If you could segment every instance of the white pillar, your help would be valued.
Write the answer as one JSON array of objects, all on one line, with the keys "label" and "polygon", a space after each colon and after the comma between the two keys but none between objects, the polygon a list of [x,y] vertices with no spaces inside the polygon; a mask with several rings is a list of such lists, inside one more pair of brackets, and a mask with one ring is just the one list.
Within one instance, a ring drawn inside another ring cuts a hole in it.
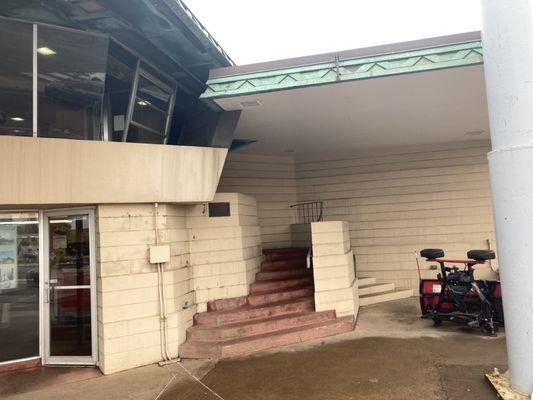
[{"label": "white pillar", "polygon": [[533,393],[533,156],[533,0],[482,0],[484,64],[491,130],[492,150],[488,155],[492,188],[494,213],[503,296],[510,378],[513,388],[527,394]]}]

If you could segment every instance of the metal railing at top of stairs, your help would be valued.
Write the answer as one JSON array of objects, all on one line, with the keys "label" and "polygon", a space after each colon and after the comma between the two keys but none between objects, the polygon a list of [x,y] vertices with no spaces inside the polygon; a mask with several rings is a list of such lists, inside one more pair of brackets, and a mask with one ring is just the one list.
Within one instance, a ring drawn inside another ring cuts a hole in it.
[{"label": "metal railing at top of stairs", "polygon": [[323,201],[313,201],[311,202],[307,202],[290,205],[290,209],[296,209],[297,215],[297,223],[304,223],[319,222],[323,220]]}]

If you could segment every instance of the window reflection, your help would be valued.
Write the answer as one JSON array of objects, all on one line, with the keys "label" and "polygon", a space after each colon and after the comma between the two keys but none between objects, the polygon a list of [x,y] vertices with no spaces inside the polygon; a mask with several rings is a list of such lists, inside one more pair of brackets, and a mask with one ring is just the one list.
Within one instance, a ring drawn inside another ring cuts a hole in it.
[{"label": "window reflection", "polygon": [[0,214],[0,362],[39,356],[39,232],[38,221],[36,212],[26,214]]},{"label": "window reflection", "polygon": [[0,26],[0,135],[32,136],[32,56],[32,34],[33,28],[31,24],[0,19]]},{"label": "window reflection", "polygon": [[127,142],[152,143],[164,143],[166,134],[168,114],[172,95],[172,89],[168,88],[163,84],[159,84],[152,81],[141,72],[138,77],[137,89],[133,106],[133,111],[127,137]]},{"label": "window reflection", "polygon": [[107,139],[113,141],[122,141],[125,128],[126,120],[136,66],[138,60],[114,42],[110,43],[105,86],[104,109],[104,121]]},{"label": "window reflection", "polygon": [[100,140],[100,119],[104,89],[108,42],[106,38],[89,34],[44,26],[39,26],[38,31],[38,120],[38,135],[47,137]]}]

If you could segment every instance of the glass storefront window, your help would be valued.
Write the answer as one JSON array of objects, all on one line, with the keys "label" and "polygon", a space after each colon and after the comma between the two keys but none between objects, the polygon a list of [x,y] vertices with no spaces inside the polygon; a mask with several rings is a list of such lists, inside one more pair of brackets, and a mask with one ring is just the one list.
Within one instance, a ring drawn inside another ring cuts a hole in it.
[{"label": "glass storefront window", "polygon": [[37,213],[0,213],[0,362],[39,356],[39,226]]},{"label": "glass storefront window", "polygon": [[32,24],[0,19],[0,53],[2,58],[0,62],[0,135],[32,136],[32,71],[33,67],[32,44],[33,29]]},{"label": "glass storefront window", "polygon": [[101,113],[106,72],[108,48],[108,38],[90,34],[46,26],[39,26],[37,51],[38,55],[38,136],[60,138],[100,140],[101,136]]}]

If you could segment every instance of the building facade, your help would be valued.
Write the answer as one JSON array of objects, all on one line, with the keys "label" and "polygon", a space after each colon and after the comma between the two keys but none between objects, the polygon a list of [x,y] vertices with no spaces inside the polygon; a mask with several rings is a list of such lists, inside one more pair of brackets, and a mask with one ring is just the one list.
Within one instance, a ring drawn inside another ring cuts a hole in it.
[{"label": "building facade", "polygon": [[183,4],[176,2],[116,2],[110,1],[36,2],[0,5],[0,48],[5,55],[0,65],[0,164],[2,188],[0,198],[0,368],[9,369],[17,365],[51,364],[98,365],[103,372],[109,373],[177,356],[177,345],[196,311],[189,246],[189,224],[195,227],[206,213],[189,205],[213,200],[220,175],[239,114],[213,111],[198,99],[210,68],[231,65],[232,61]]},{"label": "building facade", "polygon": [[[85,0],[51,1],[8,2],[0,6],[0,49],[5,56],[0,63],[0,343],[0,370],[20,365],[96,365],[106,374],[181,356],[232,355],[352,330],[360,306],[414,295],[418,282],[415,253],[423,247],[444,247],[450,255],[462,258],[470,248],[496,248],[486,154],[490,148],[488,116],[483,75],[483,52],[479,32],[238,67],[180,0]],[[247,327],[238,331],[219,322],[217,311],[227,311],[224,318]],[[496,277],[497,262],[478,271],[486,277]],[[421,275],[435,276],[430,264],[421,264]],[[295,248],[292,255],[301,259],[281,259],[286,248]],[[192,327],[211,321],[216,327]],[[278,270],[285,265],[299,269]]]}]

